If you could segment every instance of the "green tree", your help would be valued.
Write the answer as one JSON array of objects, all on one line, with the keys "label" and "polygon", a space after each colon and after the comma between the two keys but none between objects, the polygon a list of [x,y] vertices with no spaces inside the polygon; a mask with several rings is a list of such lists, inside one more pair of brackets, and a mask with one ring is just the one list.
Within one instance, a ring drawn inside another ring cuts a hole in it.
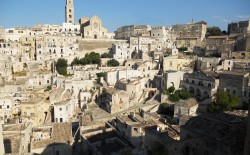
[{"label": "green tree", "polygon": [[173,102],[179,102],[180,100],[180,96],[176,93],[172,94],[170,94],[168,99]]},{"label": "green tree", "polygon": [[220,31],[222,30],[218,27],[214,26],[213,27],[209,27],[207,28],[207,32],[206,37],[213,36],[227,35],[227,32],[225,31]]},{"label": "green tree", "polygon": [[192,94],[187,91],[186,89],[181,89],[183,90],[180,90],[179,94],[180,98],[184,100],[188,99],[192,97]]},{"label": "green tree", "polygon": [[101,58],[112,58],[112,55],[109,53],[103,53],[101,56]]},{"label": "green tree", "polygon": [[66,59],[62,58],[58,59],[58,61],[56,63],[56,69],[59,74],[62,75],[66,76],[67,74],[67,70],[68,64]]},{"label": "green tree", "polygon": [[208,111],[211,112],[216,112],[229,111],[235,108],[239,107],[239,99],[236,95],[232,94],[231,94],[220,89],[217,92],[215,98],[216,96],[215,102],[210,104],[208,107]]},{"label": "green tree", "polygon": [[181,47],[177,49],[181,52],[187,51],[189,49],[186,47]]},{"label": "green tree", "polygon": [[52,85],[48,85],[46,89],[45,90],[45,91],[49,91],[52,90]]},{"label": "green tree", "polygon": [[105,73],[103,72],[99,72],[101,73],[96,73],[96,74],[98,78],[106,76],[105,75]]},{"label": "green tree", "polygon": [[88,54],[85,54],[85,57],[80,59],[79,62],[77,59],[76,62],[78,61],[79,64],[83,65],[92,64],[96,64],[100,65],[101,64],[101,60],[100,55],[99,53],[91,52],[90,54],[86,53]]},{"label": "green tree", "polygon": [[72,62],[71,61],[71,66],[75,65],[79,65],[80,63],[80,59],[77,57],[76,56]]},{"label": "green tree", "polygon": [[107,63],[108,66],[110,67],[114,67],[119,66],[119,62],[117,60],[113,59],[111,61],[110,59]]},{"label": "green tree", "polygon": [[173,86],[170,87],[162,93],[165,95],[168,95],[173,93],[175,91],[175,87]]}]

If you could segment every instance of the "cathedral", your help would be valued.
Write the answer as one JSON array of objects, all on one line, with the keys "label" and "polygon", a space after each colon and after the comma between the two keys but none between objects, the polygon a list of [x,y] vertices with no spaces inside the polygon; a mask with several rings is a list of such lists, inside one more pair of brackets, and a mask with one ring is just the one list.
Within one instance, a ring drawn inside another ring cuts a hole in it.
[{"label": "cathedral", "polygon": [[[102,22],[100,18],[98,16],[94,16],[90,18],[90,19],[86,17],[82,17],[79,21],[80,27],[80,31],[83,38],[92,39],[113,39],[114,35],[114,33],[108,33],[107,29],[106,28],[102,26]],[[65,15],[65,22],[74,24],[74,9],[73,0],[66,0]]]}]

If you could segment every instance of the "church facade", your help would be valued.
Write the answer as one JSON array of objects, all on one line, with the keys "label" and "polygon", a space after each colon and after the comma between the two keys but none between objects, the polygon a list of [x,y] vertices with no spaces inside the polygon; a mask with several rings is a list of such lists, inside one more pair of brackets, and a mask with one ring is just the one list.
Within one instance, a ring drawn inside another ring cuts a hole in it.
[{"label": "church facade", "polygon": [[83,38],[96,39],[104,39],[106,38],[113,39],[114,35],[113,33],[108,33],[107,29],[106,28],[102,26],[102,20],[97,16],[93,16],[92,18],[82,17],[79,21],[79,22],[81,26],[81,31],[80,29]]}]

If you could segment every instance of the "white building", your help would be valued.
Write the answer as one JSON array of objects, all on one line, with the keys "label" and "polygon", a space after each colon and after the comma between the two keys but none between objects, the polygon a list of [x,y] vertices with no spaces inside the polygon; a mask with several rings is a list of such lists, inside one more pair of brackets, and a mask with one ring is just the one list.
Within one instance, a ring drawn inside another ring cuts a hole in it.
[{"label": "white building", "polygon": [[121,43],[117,44],[113,44],[112,47],[113,58],[121,63],[123,63],[125,60],[130,59],[131,59],[131,55],[134,49],[130,48],[130,45],[127,43]]},{"label": "white building", "polygon": [[0,98],[0,120],[3,119],[1,120],[7,121],[7,119],[10,119],[12,115],[12,101],[11,97],[2,97],[4,98]]},{"label": "white building", "polygon": [[167,44],[167,46],[165,47],[170,48],[172,47],[172,44],[173,40],[172,42],[171,31],[171,27],[159,26],[155,27],[152,27],[151,32],[151,37],[156,39],[158,42]]},{"label": "white building", "polygon": [[67,100],[58,102],[54,104],[54,118],[55,122],[68,122],[69,120],[73,115],[74,105],[73,100],[69,99]]}]

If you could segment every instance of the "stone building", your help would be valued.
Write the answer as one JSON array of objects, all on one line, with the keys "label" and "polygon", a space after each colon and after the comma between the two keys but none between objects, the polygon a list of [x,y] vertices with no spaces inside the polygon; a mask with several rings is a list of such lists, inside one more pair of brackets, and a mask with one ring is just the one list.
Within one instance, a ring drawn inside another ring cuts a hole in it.
[{"label": "stone building", "polygon": [[155,27],[152,27],[151,29],[151,33],[150,35],[151,37],[156,39],[156,41],[162,43],[167,44],[166,48],[172,48],[174,40],[173,36],[173,32],[171,27],[159,26]]},{"label": "stone building", "polygon": [[126,91],[129,95],[129,99],[135,101],[135,102],[139,102],[140,99],[145,99],[142,96],[144,92],[144,90],[146,87],[148,83],[148,78],[131,78],[130,80],[122,79],[118,81],[117,82],[115,86],[115,88]]},{"label": "stone building", "polygon": [[72,147],[71,145],[73,141],[72,131],[72,127],[70,123],[56,123],[49,125],[45,125],[33,128],[33,129],[31,133],[32,137],[30,137],[30,153],[33,154],[52,154],[67,155],[71,155],[72,153]]},{"label": "stone building", "polygon": [[1,144],[1,150],[5,150],[5,154],[28,154],[29,152],[30,135],[32,130],[32,124],[30,123],[22,123],[20,124],[7,124],[3,125],[3,132],[0,134],[3,134],[3,141],[4,145],[2,146]]},{"label": "stone building", "polygon": [[76,36],[75,37],[59,36],[42,35],[36,37],[36,47],[35,60],[50,60],[62,57],[74,55],[79,51],[79,44],[80,38]]},{"label": "stone building", "polygon": [[217,89],[219,85],[219,75],[215,72],[204,72],[200,71],[202,72],[194,72],[190,74],[189,73],[185,73],[183,78],[182,85],[183,88],[186,89],[198,99],[201,100],[212,99],[213,95],[217,92]]},{"label": "stone building", "polygon": [[65,21],[66,23],[70,23],[74,24],[74,7],[73,0],[66,0],[65,13]]},{"label": "stone building", "polygon": [[206,38],[206,51],[205,55],[208,56],[212,56],[217,55],[219,56],[222,52],[223,51],[223,47],[222,45],[227,43],[228,36],[208,36],[210,37]]},{"label": "stone building", "polygon": [[138,118],[141,118],[140,120],[142,121],[143,120],[140,116],[134,116],[130,115],[128,116],[119,116],[115,119],[116,125],[116,126],[118,130],[122,135],[124,137],[128,140],[135,146],[138,148],[143,148],[144,144],[144,140],[145,134],[144,127],[149,125],[143,123],[139,121],[138,122]]},{"label": "stone building", "polygon": [[125,91],[121,90],[117,90],[113,88],[111,88],[107,90],[105,104],[107,111],[112,114],[120,112],[125,110],[129,108],[130,107],[131,107],[129,99],[129,94]]},{"label": "stone building", "polygon": [[198,102],[193,98],[189,98],[191,99],[183,100],[180,101],[174,105],[174,119],[176,119],[176,121],[179,121],[180,118],[185,115],[188,116],[196,116],[197,112],[196,114],[198,107]]},{"label": "stone building", "polygon": [[198,71],[215,71],[226,70],[230,71],[234,69],[234,63],[235,59],[230,58],[224,59],[212,57],[213,58],[207,57],[198,57],[195,64],[195,70]]},{"label": "stone building", "polygon": [[81,28],[81,33],[83,38],[96,39],[113,39],[113,36],[109,34],[107,30],[102,24],[102,20],[97,16],[94,16],[90,18],[90,19],[86,17],[82,17],[79,21]]},{"label": "stone building", "polygon": [[120,44],[113,44],[112,46],[112,50],[113,58],[118,61],[120,62],[121,65],[125,60],[130,59],[131,59],[132,52],[135,50],[129,47],[131,46],[127,43],[122,43]]},{"label": "stone building", "polygon": [[[200,115],[196,117],[191,118],[184,126],[181,126],[180,134],[181,136],[181,144],[180,148],[183,154],[210,154],[219,155],[226,154],[228,155],[243,154],[244,150],[244,145],[246,133],[246,125],[245,123],[246,115],[244,111],[242,115],[237,112],[229,112],[227,113],[216,113]],[[175,145],[178,151],[178,145]]]},{"label": "stone building", "polygon": [[230,71],[226,71],[219,73],[219,78],[220,82],[218,88],[233,94],[237,95],[239,98],[241,103],[249,103],[250,97],[250,90],[249,73],[247,72],[238,72],[234,71],[228,72]]},{"label": "stone building", "polygon": [[249,20],[247,21],[241,21],[233,23],[228,24],[228,33],[231,34],[245,34],[250,33],[250,22]]},{"label": "stone building", "polygon": [[115,38],[118,39],[127,39],[131,37],[140,36],[148,36],[146,37],[150,36],[150,34],[151,26],[147,25],[128,25],[130,26],[125,26],[118,28],[116,32],[115,33]]},{"label": "stone building", "polygon": [[194,67],[194,61],[196,61],[192,58],[187,57],[185,58],[179,58],[176,56],[172,56],[168,57],[164,57],[163,62],[163,70],[168,71],[168,70],[181,71],[193,71]]},{"label": "stone building", "polygon": [[31,94],[32,98],[29,99],[25,101],[21,102],[21,118],[22,122],[30,122],[34,125],[36,126],[43,124],[47,118],[49,111],[50,105],[48,99],[47,101],[47,96],[44,94]]},{"label": "stone building", "polygon": [[74,101],[70,99],[62,101],[61,101],[54,104],[54,119],[56,123],[63,122],[68,122],[73,115],[74,107],[74,103],[71,103]]},{"label": "stone building", "polygon": [[207,23],[203,21],[199,21],[201,22],[194,23],[194,22],[187,24],[173,25],[172,28],[175,33],[176,37],[176,45],[178,48],[183,47],[187,47],[188,49],[188,51],[192,51],[193,52],[195,46],[203,47],[202,46],[202,42],[205,38],[205,36],[207,28]]},{"label": "stone building", "polygon": [[174,89],[179,89],[181,86],[181,81],[183,80],[183,76],[185,72],[181,71],[166,71],[164,72],[160,75],[155,75],[154,80],[155,84],[156,82],[156,87],[160,90],[165,90],[169,88],[170,87],[174,86],[176,88]]}]

